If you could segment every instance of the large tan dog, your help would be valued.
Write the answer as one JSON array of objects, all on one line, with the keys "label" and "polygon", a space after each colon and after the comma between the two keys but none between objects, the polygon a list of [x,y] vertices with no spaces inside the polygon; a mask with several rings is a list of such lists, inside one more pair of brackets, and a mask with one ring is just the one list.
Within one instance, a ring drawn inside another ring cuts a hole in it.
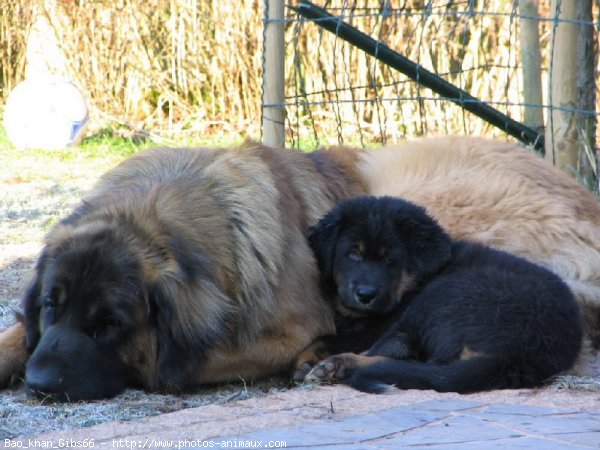
[{"label": "large tan dog", "polygon": [[[316,264],[303,232],[339,199],[363,192],[345,153],[318,152],[308,156],[298,151],[276,150],[256,145],[237,150],[185,149],[158,149],[138,154],[107,173],[79,207],[49,233],[23,302],[27,347],[31,353],[24,378],[32,390],[67,401],[113,396],[129,385],[147,389],[176,392],[204,383],[261,376],[288,370],[294,357],[319,334],[334,332],[332,312],[320,297]],[[2,380],[14,377],[23,361],[22,329],[17,327],[4,334],[0,347],[10,359],[2,359]]]},{"label": "large tan dog", "polygon": [[127,386],[139,386],[151,390],[181,390],[199,384],[275,373],[288,368],[299,351],[318,335],[332,331],[332,314],[319,295],[315,264],[303,234],[337,200],[362,193],[398,195],[424,205],[455,238],[467,238],[508,250],[549,267],[569,284],[584,307],[589,333],[598,343],[600,296],[600,204],[576,182],[517,145],[466,138],[439,138],[408,142],[397,147],[370,151],[338,149],[311,154],[253,146],[238,150],[157,150],[138,154],[106,175],[81,207],[50,232],[24,300],[25,326],[17,325],[0,335],[0,384],[4,386],[19,376],[26,362],[25,327],[30,355],[25,378],[32,389],[69,399],[111,396]]}]

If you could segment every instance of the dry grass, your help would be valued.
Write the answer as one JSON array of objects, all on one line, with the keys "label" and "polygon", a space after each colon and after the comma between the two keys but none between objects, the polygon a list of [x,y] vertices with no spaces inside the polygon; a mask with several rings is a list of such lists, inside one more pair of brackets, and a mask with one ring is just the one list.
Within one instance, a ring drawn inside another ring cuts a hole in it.
[{"label": "dry grass", "polygon": [[2,0],[2,5],[0,12],[0,99],[5,99],[15,86],[17,82],[23,79],[25,74],[25,54],[29,30],[33,22],[32,3],[18,0]]},{"label": "dry grass", "polygon": [[[8,45],[0,46],[3,97],[24,74],[24,38],[32,22],[32,8],[48,17],[66,59],[70,76],[86,90],[91,102],[93,123],[97,126],[116,123],[170,135],[188,133],[196,136],[221,133],[258,137],[260,124],[263,2],[257,0],[227,1],[173,0],[129,1],[4,0],[0,15],[0,38]],[[339,142],[370,144],[425,134],[450,133],[494,135],[503,134],[449,102],[437,100],[437,96],[312,24],[302,22],[287,8],[286,43],[288,139],[296,144]],[[352,24],[395,50],[518,120],[522,119],[522,84],[518,40],[520,20],[516,1],[491,0],[487,2],[400,0],[385,2],[373,0],[321,2],[334,14],[344,14]],[[540,21],[543,75],[546,79],[551,41],[551,22]],[[540,15],[550,17],[549,0],[541,0]]]},{"label": "dry grass", "polygon": [[[260,114],[261,4],[257,1],[244,1],[242,7],[234,6],[229,2],[186,0],[114,1],[61,1],[31,0],[35,10],[47,18],[66,58],[68,75],[86,92],[92,107],[92,121],[100,126],[109,122],[170,134],[192,130],[197,134],[209,134],[215,130],[235,132],[243,136],[257,133],[259,124],[255,119]],[[23,63],[26,48],[22,36],[26,34],[22,21],[30,28],[34,15],[17,14],[22,2],[15,0],[5,0],[0,11],[0,20],[3,26],[2,38],[15,35],[20,39],[0,52],[0,65],[11,70],[4,81],[5,94],[24,76]]]},{"label": "dry grass", "polygon": [[259,14],[254,13],[249,1],[243,8],[233,8],[228,2],[185,0],[174,1],[153,0],[144,2],[82,2],[79,7],[72,3],[63,5],[55,15],[49,15],[69,61],[71,71],[87,89],[95,108],[135,127],[173,132],[184,129],[193,129],[200,133],[209,132],[211,127],[227,122],[234,117],[242,124],[258,114],[259,102],[248,101],[259,97],[259,61],[256,55],[261,47]]}]

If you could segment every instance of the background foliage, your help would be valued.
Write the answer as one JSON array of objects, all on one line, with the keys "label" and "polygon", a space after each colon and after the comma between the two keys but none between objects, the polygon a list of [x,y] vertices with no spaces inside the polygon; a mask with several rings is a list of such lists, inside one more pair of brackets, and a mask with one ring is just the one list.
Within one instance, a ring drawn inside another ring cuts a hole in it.
[{"label": "background foliage", "polygon": [[[263,0],[113,0],[2,0],[0,11],[0,103],[25,75],[26,39],[36,13],[47,17],[66,61],[68,75],[83,89],[91,104],[92,123],[98,128],[118,124],[134,130],[147,130],[166,136],[203,136],[225,134],[239,139],[260,137]],[[357,143],[365,145],[425,134],[448,133],[495,135],[502,134],[451,103],[437,99],[435,95],[311,24],[301,21],[290,9],[286,9],[286,84],[288,120],[288,140],[294,144]],[[335,13],[344,13],[352,24],[408,57],[518,120],[523,117],[522,86],[518,40],[519,27],[518,2],[499,0],[480,1],[370,0],[350,1],[332,0],[317,2]],[[548,74],[552,21],[539,21],[544,85]],[[550,0],[540,0],[540,16],[550,18]],[[595,18],[599,7],[595,1]]]}]

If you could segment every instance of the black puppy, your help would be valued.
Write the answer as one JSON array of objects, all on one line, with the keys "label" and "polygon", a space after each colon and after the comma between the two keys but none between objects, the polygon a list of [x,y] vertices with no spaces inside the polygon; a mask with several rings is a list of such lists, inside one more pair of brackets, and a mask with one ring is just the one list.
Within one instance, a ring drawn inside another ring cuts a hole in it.
[{"label": "black puppy", "polygon": [[[327,339],[321,343],[340,349],[340,341],[353,341],[354,348],[369,349],[362,354],[346,353],[332,356],[317,364],[307,376],[310,381],[337,380],[366,392],[381,392],[390,386],[406,389],[431,389],[464,393],[499,388],[518,388],[539,386],[550,377],[571,368],[582,345],[582,326],[579,307],[572,293],[562,280],[550,271],[516,256],[473,243],[452,240],[423,208],[401,199],[386,197],[363,197],[342,202],[311,229],[310,242],[317,258],[326,292],[335,301],[338,312],[345,319],[336,344]],[[360,324],[361,331],[348,337],[348,323]]]}]

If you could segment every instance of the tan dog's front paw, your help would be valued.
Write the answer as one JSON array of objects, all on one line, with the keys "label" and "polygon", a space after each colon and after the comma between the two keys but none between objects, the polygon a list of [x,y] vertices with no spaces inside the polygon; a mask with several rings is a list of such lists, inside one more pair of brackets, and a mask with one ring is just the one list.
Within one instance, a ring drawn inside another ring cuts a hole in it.
[{"label": "tan dog's front paw", "polygon": [[28,356],[26,345],[26,334],[24,324],[18,323],[0,333],[0,389],[3,389],[16,383],[23,374]]}]

